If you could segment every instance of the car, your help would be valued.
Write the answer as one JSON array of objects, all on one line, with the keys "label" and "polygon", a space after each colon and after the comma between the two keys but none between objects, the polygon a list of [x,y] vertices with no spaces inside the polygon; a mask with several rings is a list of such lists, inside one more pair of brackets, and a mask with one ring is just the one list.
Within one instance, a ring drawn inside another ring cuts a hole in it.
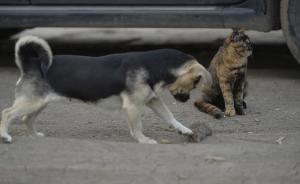
[{"label": "car", "polygon": [[267,32],[273,30],[277,30],[282,29],[290,50],[300,64],[300,0],[150,0],[66,0],[0,0],[0,29],[2,38],[14,33],[24,28],[39,27],[146,27],[169,28],[242,28]]}]

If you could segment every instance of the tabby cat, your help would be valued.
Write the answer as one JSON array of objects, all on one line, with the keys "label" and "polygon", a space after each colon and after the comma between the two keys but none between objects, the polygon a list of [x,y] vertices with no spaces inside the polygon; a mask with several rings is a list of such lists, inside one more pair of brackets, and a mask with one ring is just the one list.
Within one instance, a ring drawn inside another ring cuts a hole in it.
[{"label": "tabby cat", "polygon": [[244,30],[234,30],[225,40],[223,46],[220,47],[219,50],[214,57],[209,67],[209,70],[212,76],[212,85],[202,86],[202,91],[201,96],[193,103],[198,109],[211,115],[218,119],[224,117],[224,110],[226,116],[245,115],[244,108],[246,108],[246,104],[244,101],[247,91],[247,86],[246,75],[248,59],[252,54],[252,48],[251,43],[249,37],[245,34]]}]

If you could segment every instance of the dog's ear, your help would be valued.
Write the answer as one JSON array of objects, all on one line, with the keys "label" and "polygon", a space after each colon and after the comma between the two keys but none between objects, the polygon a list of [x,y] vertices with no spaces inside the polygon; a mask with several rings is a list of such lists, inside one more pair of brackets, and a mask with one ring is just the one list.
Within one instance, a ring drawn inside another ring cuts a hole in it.
[{"label": "dog's ear", "polygon": [[202,75],[198,75],[200,76],[196,76],[194,79],[193,84],[195,88],[197,85],[200,81],[202,77]]},{"label": "dog's ear", "polygon": [[210,73],[208,72],[204,66],[197,62],[195,62],[193,66],[193,67],[190,68],[189,72],[192,76],[193,74],[193,82],[195,83],[199,83],[209,85],[213,84],[212,83],[212,77]]}]

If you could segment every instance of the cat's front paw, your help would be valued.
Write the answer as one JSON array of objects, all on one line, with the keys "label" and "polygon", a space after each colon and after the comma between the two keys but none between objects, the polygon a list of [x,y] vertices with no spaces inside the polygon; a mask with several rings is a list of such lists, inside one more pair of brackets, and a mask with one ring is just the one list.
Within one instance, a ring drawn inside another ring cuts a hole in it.
[{"label": "cat's front paw", "polygon": [[247,104],[244,100],[243,102],[242,105],[243,103],[243,108],[246,109],[247,109]]},{"label": "cat's front paw", "polygon": [[234,108],[228,108],[227,110],[226,108],[225,115],[229,117],[237,115],[236,114],[236,112]]},{"label": "cat's front paw", "polygon": [[236,108],[236,114],[241,115],[245,115],[245,110],[244,112],[243,107],[240,107]]}]

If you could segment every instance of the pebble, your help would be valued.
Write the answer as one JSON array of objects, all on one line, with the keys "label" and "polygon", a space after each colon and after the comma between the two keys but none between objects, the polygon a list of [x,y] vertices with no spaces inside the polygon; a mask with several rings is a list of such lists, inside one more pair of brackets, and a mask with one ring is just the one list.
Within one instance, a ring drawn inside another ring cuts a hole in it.
[{"label": "pebble", "polygon": [[254,118],[255,123],[256,122],[260,122],[261,121],[257,118]]}]

